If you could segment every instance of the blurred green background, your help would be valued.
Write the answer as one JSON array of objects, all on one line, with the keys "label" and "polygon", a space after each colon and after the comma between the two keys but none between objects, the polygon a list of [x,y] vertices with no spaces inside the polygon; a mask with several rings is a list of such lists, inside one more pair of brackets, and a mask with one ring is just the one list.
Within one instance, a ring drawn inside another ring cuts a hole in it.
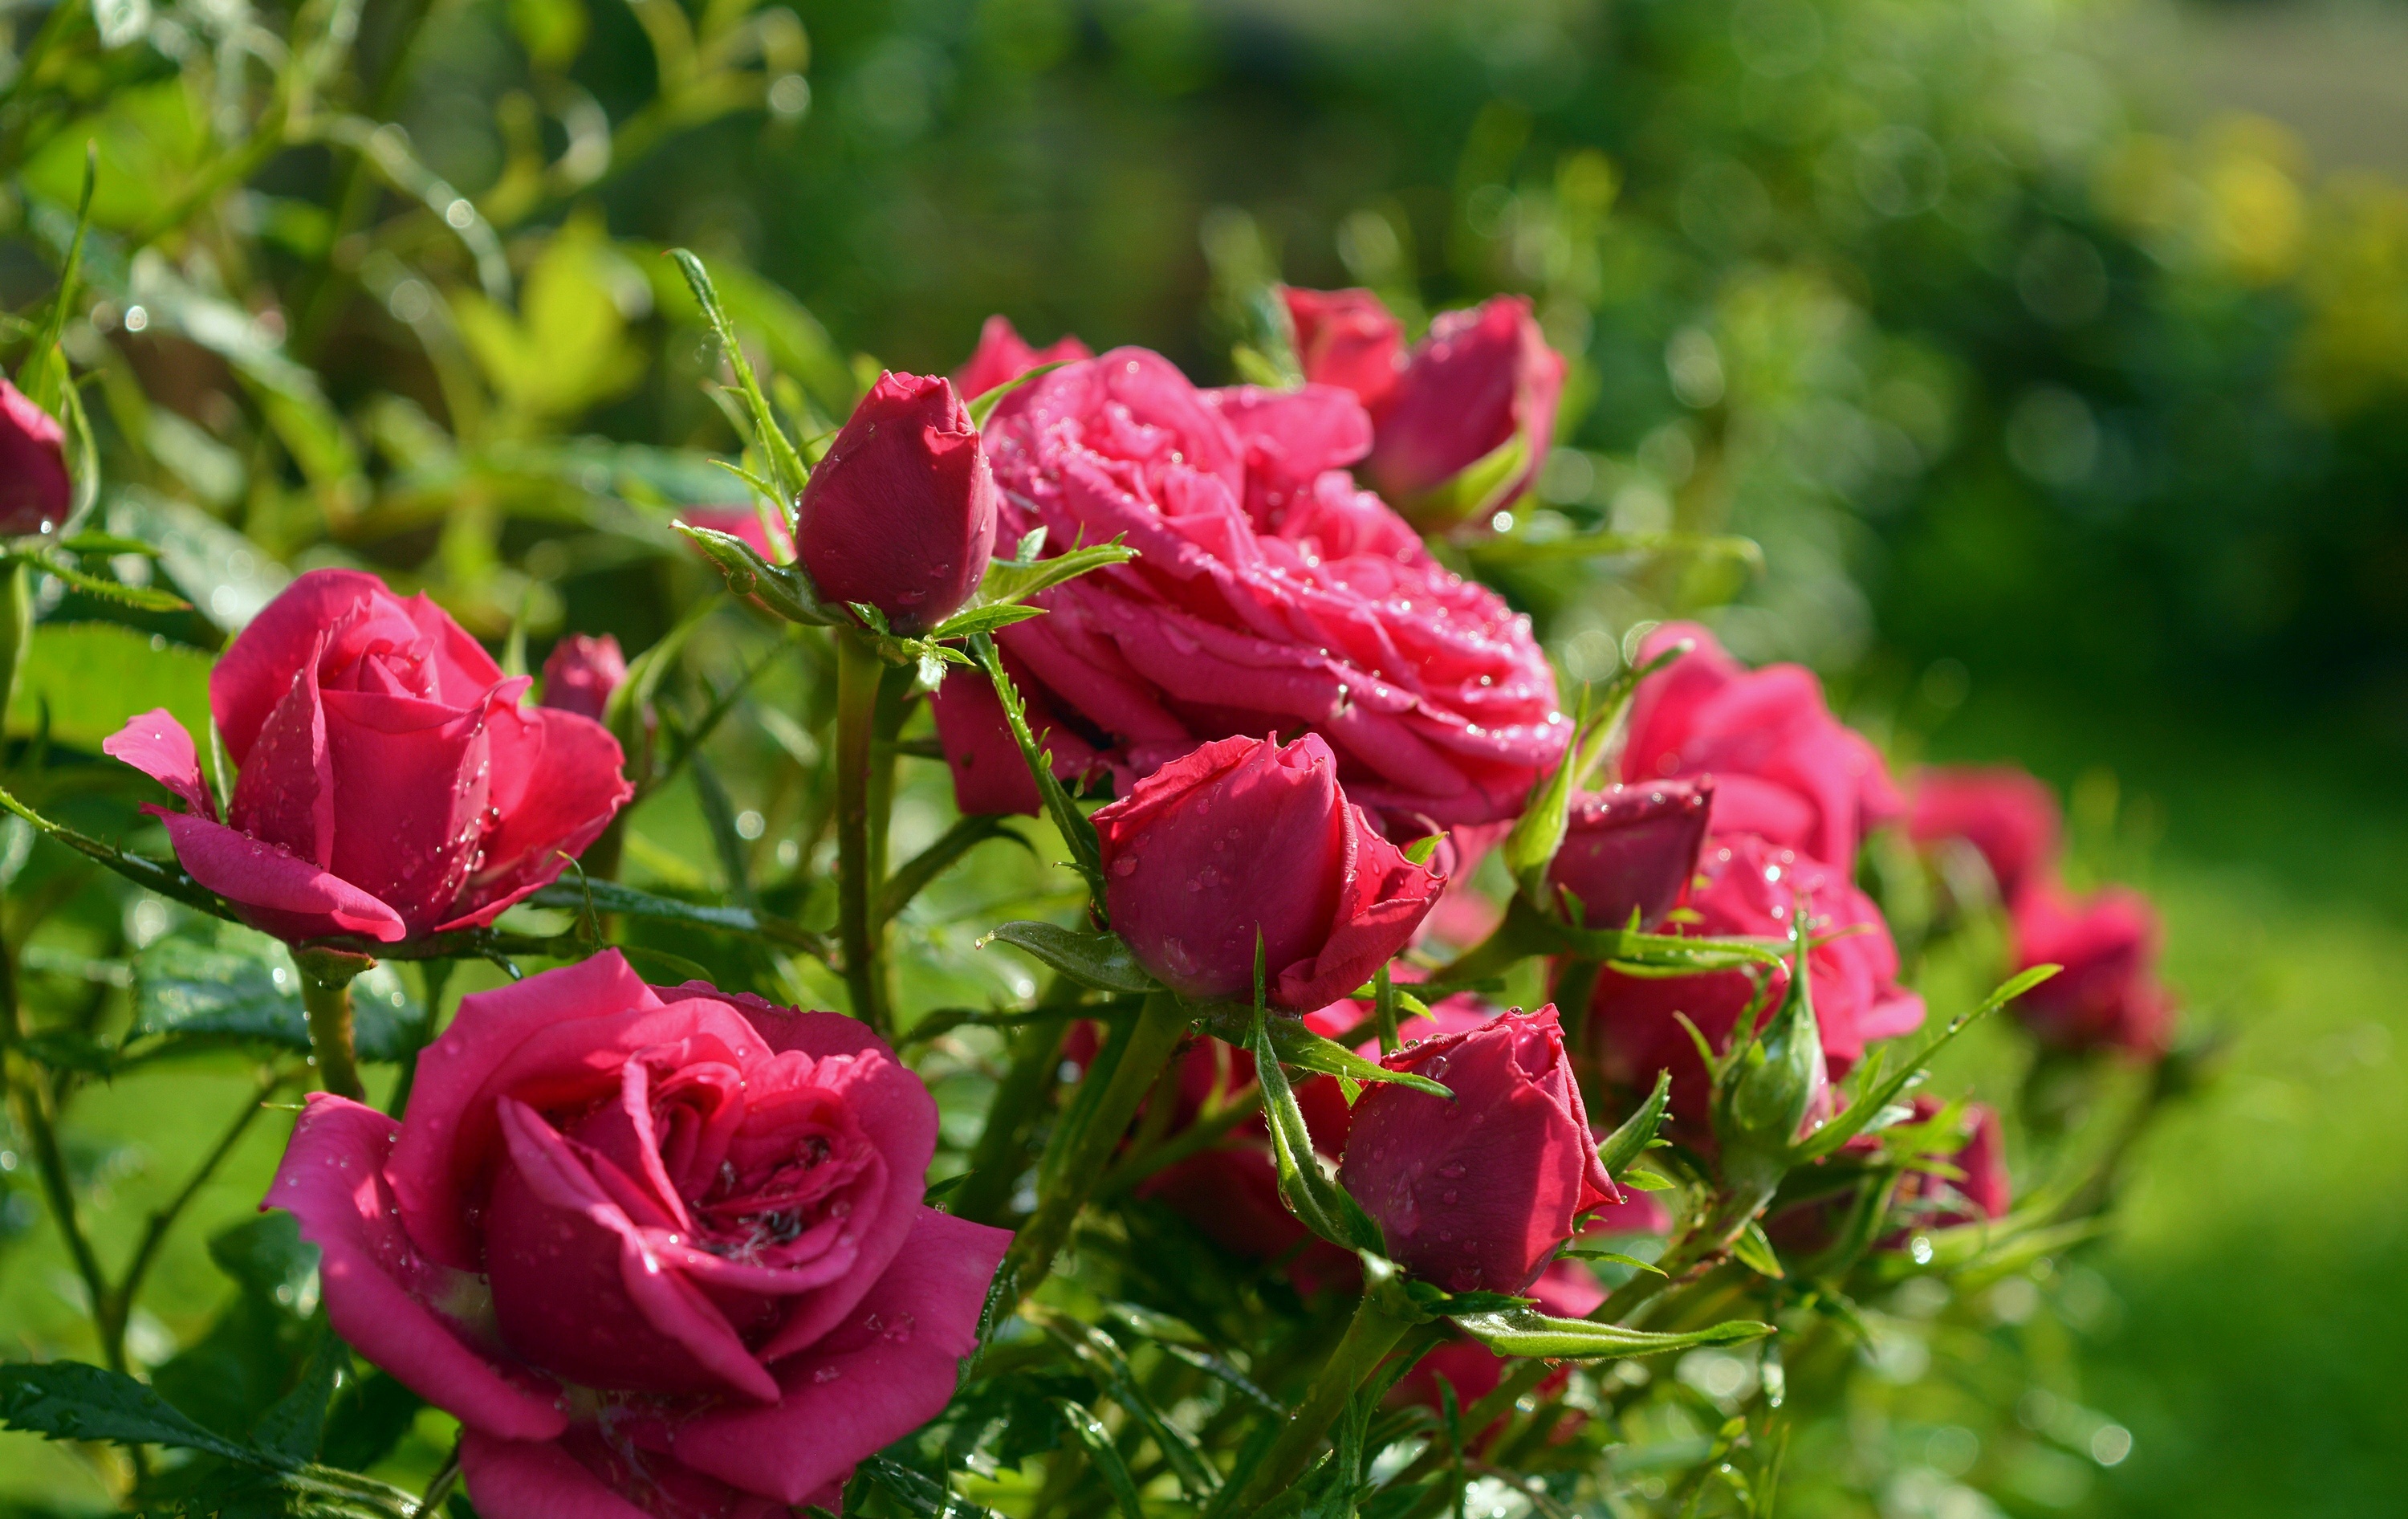
[{"label": "blurred green background", "polygon": [[[2408,12],[2392,4],[2157,5],[2018,0],[845,0],[796,6],[807,42],[777,31],[764,111],[678,96],[661,58],[660,0],[448,0],[422,30],[408,0],[369,0],[359,47],[424,166],[509,234],[512,266],[576,270],[618,310],[590,350],[511,367],[510,329],[469,313],[460,324],[503,406],[493,430],[725,448],[724,423],[696,394],[693,331],[653,320],[674,297],[636,251],[675,242],[754,269],[808,306],[782,360],[833,410],[853,352],[924,372],[954,367],[994,310],[1031,337],[1153,345],[1210,381],[1264,328],[1263,281],[1372,285],[1408,314],[1525,290],[1574,367],[1557,450],[1529,510],[1579,526],[1748,533],[1766,547],[1764,574],[1697,560],[1501,579],[1578,674],[1602,674],[1632,622],[1727,599],[1716,626],[1748,658],[1804,658],[1900,756],[2020,761],[2075,797],[2076,871],[2141,883],[2161,902],[2189,1025],[2221,1040],[2211,1080],[2144,1142],[2121,1232],[2060,1296],[2079,1334],[2065,1349],[2084,1403],[2132,1431],[2128,1458],[1957,1486],[1975,1460],[1953,1439],[1884,1495],[1885,1516],[2397,1514],[2408,1484],[2408,1303],[2394,1283],[2408,1247]],[[388,390],[436,410],[461,392],[410,344],[427,293],[368,262],[358,277],[375,301],[291,311],[294,344],[388,457],[410,434]],[[84,1122],[145,1136],[89,1162],[117,1195],[102,1241],[113,1255],[237,1087],[203,1102],[189,1074],[158,1088],[197,1107],[187,1136],[139,1080],[95,1094]],[[452,606],[493,638],[511,603],[442,501],[370,516],[347,547],[395,567],[442,558]],[[560,593],[535,630],[609,629],[640,648],[666,625],[658,579],[524,561]],[[259,201],[268,245],[322,249],[337,171],[304,152],[276,161]],[[71,1345],[71,1289],[39,1232],[7,1255],[0,1319]],[[571,161],[595,112],[652,136],[555,193],[527,165]],[[263,1132],[205,1197],[204,1225],[240,1217],[273,1158]],[[223,1289],[196,1245],[169,1255],[156,1291],[201,1317]],[[467,255],[437,231],[405,251],[447,288],[474,282]],[[137,124],[110,152],[165,151]],[[0,260],[10,304],[37,285]],[[521,303],[540,339],[539,279]]]}]

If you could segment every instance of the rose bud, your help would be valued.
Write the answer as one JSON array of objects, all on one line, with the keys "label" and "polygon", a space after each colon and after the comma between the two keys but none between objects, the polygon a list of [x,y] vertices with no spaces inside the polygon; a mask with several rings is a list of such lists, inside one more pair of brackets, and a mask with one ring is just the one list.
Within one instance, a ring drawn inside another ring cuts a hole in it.
[{"label": "rose bud", "polygon": [[1695,873],[1706,833],[1714,782],[1703,778],[1695,781],[1644,783],[1576,797],[1569,811],[1566,836],[1549,866],[1548,879],[1568,899],[1566,906],[1587,929],[1621,930],[1636,917],[1641,928],[1653,929],[1676,907]]},{"label": "rose bud", "polygon": [[1452,1100],[1396,1084],[1372,1085],[1354,1105],[1339,1182],[1380,1227],[1391,1256],[1412,1272],[1450,1291],[1520,1292],[1536,1280],[1584,1213],[1620,1198],[1603,1168],[1552,1004],[1530,1015],[1512,1010],[1470,1031],[1439,1036],[1384,1056],[1383,1066],[1437,1080],[1455,1095]]},{"label": "rose bud", "polygon": [[322,1296],[332,1326],[353,1349],[462,1423],[461,1466],[470,1500],[490,1519],[570,1514],[761,1514],[811,1502],[833,1509],[854,1464],[931,1418],[948,1402],[1009,1235],[925,1207],[923,1182],[937,1139],[938,1110],[926,1088],[865,1025],[837,1013],[783,1009],[702,984],[651,988],[614,952],[464,998],[451,1027],[423,1053],[402,1120],[339,1097],[312,1094],[264,1205],[289,1209],[322,1256]]},{"label": "rose bud", "polygon": [[[1525,296],[1499,296],[1475,309],[1441,313],[1413,350],[1375,419],[1378,427],[1368,466],[1369,480],[1397,509],[1424,527],[1449,525],[1511,506],[1535,480],[1550,445],[1566,370],[1563,358],[1548,347]],[[1462,478],[1518,437],[1526,450],[1509,475],[1493,482]]]},{"label": "rose bud", "polygon": [[2065,1050],[2118,1049],[2148,1057],[2163,1053],[2173,999],[2156,978],[2161,929],[2154,907],[2136,891],[2112,887],[2078,899],[2052,882],[2042,881],[2023,892],[2012,907],[2012,922],[2018,968],[2054,963],[2064,967],[2013,1004],[2020,1020],[2046,1044]]},{"label": "rose bud", "polygon": [[65,520],[72,508],[73,489],[64,452],[64,432],[59,421],[37,406],[5,379],[0,379],[0,537],[36,535],[54,528]]},{"label": "rose bud", "polygon": [[[1801,899],[1815,943],[1808,953],[1812,1006],[1829,1078],[1845,1073],[1871,1040],[1912,1032],[1923,1020],[1921,997],[1899,984],[1898,953],[1876,906],[1842,873],[1820,862],[1750,835],[1709,838],[1699,864],[1699,883],[1687,903],[1699,920],[1673,930],[1684,934],[1788,939],[1794,909]],[[1708,1119],[1709,1076],[1676,1012],[1686,1016],[1717,1050],[1728,1040],[1743,1010],[1757,1000],[1756,982],[1743,970],[1662,977],[1637,977],[1602,969],[1591,997],[1592,1042],[1606,1076],[1626,1088],[1644,1092],[1661,1068],[1672,1070],[1671,1111],[1676,1125],[1696,1136]],[[1758,1016],[1769,1021],[1786,991],[1789,968],[1772,969]]]},{"label": "rose bud", "polygon": [[1402,347],[1402,326],[1374,293],[1360,289],[1323,292],[1282,286],[1279,291],[1292,322],[1296,357],[1307,383],[1336,386],[1353,392],[1376,419],[1398,382]]},{"label": "rose bud", "polygon": [[[2000,1219],[2010,1211],[2012,1194],[1999,1114],[1985,1104],[1971,1103],[1962,1110],[1962,1127],[1918,1148],[1918,1158],[1941,1163],[1949,1174],[1928,1169],[1904,1170],[1889,1203],[1888,1221],[1897,1225],[1876,1242],[1885,1250],[1905,1250],[1916,1230],[1952,1227]],[[1784,1255],[1814,1255],[1838,1242],[1848,1221],[1854,1192],[1845,1191],[1789,1207],[1765,1220],[1768,1234]],[[1898,1128],[1855,1137],[1842,1145],[1837,1155],[1818,1165],[1860,1165],[1882,1154],[1898,1133],[1932,1123],[1947,1106],[1933,1096],[1912,1097],[1910,1115]]]},{"label": "rose bud", "polygon": [[1619,764],[1627,783],[1712,773],[1715,785],[1710,829],[1716,835],[1754,834],[1852,875],[1857,847],[1870,828],[1904,810],[1881,755],[1867,739],[1832,716],[1814,674],[1798,665],[1778,665],[1750,671],[1730,657],[1708,631],[1694,624],[1665,624],[1642,640],[1642,664],[1685,638],[1697,644],[1691,652],[1641,682],[1633,697],[1627,741]]},{"label": "rose bud", "polygon": [[601,723],[611,694],[627,679],[627,665],[614,636],[569,635],[555,644],[543,667],[542,705],[545,709],[573,712]]},{"label": "rose bud", "polygon": [[2056,868],[2062,825],[2056,798],[2044,784],[2020,768],[2001,767],[1928,767],[1916,776],[1906,824],[1914,842],[1928,846],[1951,838],[1962,839],[1980,854],[1991,874],[2000,902],[2015,902],[2027,886],[2050,877]]},{"label": "rose bud", "polygon": [[102,745],[106,752],[151,776],[187,804],[180,813],[153,806],[184,868],[253,926],[292,942],[346,933],[389,942],[487,924],[513,903],[553,881],[630,796],[619,744],[597,722],[573,712],[521,706],[531,681],[507,678],[482,648],[423,595],[403,601],[368,574],[326,568],[298,577],[229,646],[210,675],[210,706],[228,759],[239,769],[223,823],[202,779],[192,736],[164,709],[138,715]]},{"label": "rose bud", "polygon": [[863,399],[811,474],[798,502],[796,538],[798,556],[821,595],[830,601],[873,606],[897,633],[915,634],[936,627],[963,605],[986,572],[996,529],[996,491],[977,429],[950,380],[888,372]]},{"label": "rose bud", "polygon": [[1032,349],[1005,316],[991,315],[982,325],[979,343],[972,356],[953,377],[954,385],[965,400],[975,398],[1026,373],[1031,368],[1093,357],[1091,350],[1076,336],[1066,336],[1041,351]]},{"label": "rose bud", "polygon": [[1440,877],[1408,859],[1378,833],[1339,785],[1335,757],[1319,737],[1310,734],[1287,745],[1242,737],[1208,743],[1163,767],[1095,815],[1111,924],[1148,971],[1189,1001],[1251,998],[1260,937],[1272,1006],[1303,1013],[1350,995],[1406,945],[1444,883]]}]

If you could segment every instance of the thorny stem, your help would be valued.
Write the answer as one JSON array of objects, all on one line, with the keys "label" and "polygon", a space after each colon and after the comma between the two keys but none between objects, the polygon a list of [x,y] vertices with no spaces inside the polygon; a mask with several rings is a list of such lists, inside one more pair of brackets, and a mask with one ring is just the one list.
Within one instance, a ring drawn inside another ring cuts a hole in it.
[{"label": "thorny stem", "polygon": [[879,885],[873,849],[871,811],[877,696],[885,666],[867,641],[847,628],[836,633],[838,681],[837,751],[839,932],[844,975],[854,1014],[882,1038],[892,1038],[892,1015],[886,1001],[880,941],[883,933],[872,916]]},{"label": "thorny stem", "polygon": [[348,979],[337,982],[319,978],[304,966],[299,978],[312,1053],[325,1091],[358,1102],[366,1096],[356,1062],[352,1008]]},{"label": "thorny stem", "polygon": [[1341,1340],[1315,1376],[1299,1404],[1290,1412],[1276,1441],[1231,1503],[1227,1488],[1208,1512],[1211,1515],[1252,1515],[1300,1476],[1323,1438],[1363,1381],[1417,1322],[1416,1316],[1394,1311],[1382,1283],[1367,1281],[1364,1294]]},{"label": "thorny stem", "polygon": [[[1050,1271],[1054,1257],[1068,1239],[1074,1219],[1094,1190],[1116,1145],[1190,1024],[1188,1010],[1170,993],[1150,995],[1136,1019],[1116,1036],[1105,1054],[1113,1057],[1107,1084],[1097,1098],[1074,1105],[1054,1135],[1040,1169],[1040,1197],[1038,1209],[1013,1244],[1005,1270],[1017,1269],[1020,1296],[1026,1297]],[[1102,1078],[1101,1059],[1087,1081]]]},{"label": "thorny stem", "polygon": [[425,1486],[419,1501],[418,1513],[423,1516],[438,1512],[458,1483],[460,1475],[460,1455],[459,1441],[455,1439],[452,1451]]}]

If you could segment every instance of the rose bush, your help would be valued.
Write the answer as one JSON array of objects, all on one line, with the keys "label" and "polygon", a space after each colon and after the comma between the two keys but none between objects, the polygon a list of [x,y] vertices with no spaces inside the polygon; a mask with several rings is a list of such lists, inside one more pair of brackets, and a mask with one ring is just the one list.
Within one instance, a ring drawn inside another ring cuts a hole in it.
[{"label": "rose bush", "polygon": [[1136,783],[1127,795],[1095,813],[1109,913],[1131,951],[1155,978],[1193,1001],[1251,997],[1259,940],[1272,1006],[1300,1012],[1321,1008],[1352,993],[1405,946],[1443,886],[1443,879],[1410,860],[1380,835],[1338,783],[1336,760],[1319,736],[1309,734],[1287,746],[1244,737],[1206,743]]},{"label": "rose bush", "polygon": [[[1492,592],[1445,570],[1403,521],[1344,473],[1370,446],[1370,424],[1352,394],[1336,389],[1199,391],[1159,355],[1129,348],[1049,372],[1005,397],[985,426],[1007,543],[1042,525],[1051,550],[1125,537],[1140,558],[1077,579],[1040,596],[1051,614],[1004,630],[997,641],[1063,775],[1108,769],[1122,787],[1209,739],[1307,726],[1329,744],[1351,796],[1389,826],[1478,824],[1510,818],[1569,738],[1551,672],[1524,619]],[[977,672],[956,672],[939,695],[936,717],[965,810],[1034,811],[1034,787],[1000,761],[999,714]]]},{"label": "rose bush", "polygon": [[856,1462],[930,1418],[949,1398],[1009,1233],[949,1217],[921,1201],[938,1127],[934,1099],[885,1044],[853,1019],[724,995],[704,984],[648,987],[615,952],[465,999],[451,1027],[423,1052],[403,1119],[324,1094],[312,1096],[265,1205],[289,1209],[321,1254],[324,1303],[337,1333],[463,1425],[461,1463],[470,1498],[489,1519],[612,1519],[632,1513],[765,1515],[807,1502],[832,1507]]},{"label": "rose bush", "polygon": [[102,746],[108,753],[152,777],[186,804],[181,813],[153,805],[185,869],[253,925],[290,941],[348,933],[387,942],[490,924],[503,910],[557,878],[630,796],[619,744],[595,721],[574,712],[521,705],[531,681],[506,677],[482,648],[425,596],[396,598],[372,575],[331,569],[305,573],[270,603],[228,647],[209,676],[209,703],[226,755],[238,769],[224,822],[203,781],[193,738],[165,709],[138,715]]}]

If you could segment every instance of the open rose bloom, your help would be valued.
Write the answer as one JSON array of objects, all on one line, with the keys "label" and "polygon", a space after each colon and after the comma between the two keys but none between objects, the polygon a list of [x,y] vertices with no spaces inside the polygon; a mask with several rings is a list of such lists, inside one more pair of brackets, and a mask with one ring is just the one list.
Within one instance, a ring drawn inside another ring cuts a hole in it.
[{"label": "open rose bloom", "polygon": [[194,738],[164,709],[138,715],[102,746],[111,755],[152,777],[186,804],[180,812],[153,806],[184,868],[253,926],[291,941],[349,934],[388,942],[488,924],[510,905],[556,879],[631,795],[619,744],[600,724],[576,711],[523,706],[528,678],[507,679],[489,654],[427,597],[396,598],[373,575],[321,569],[297,578],[229,646],[209,677],[210,708],[226,753],[239,770],[223,821],[201,775]]},{"label": "open rose bloom", "polygon": [[290,1210],[322,1254],[323,1293],[332,1325],[354,1348],[463,1422],[462,1466],[470,1498],[490,1519],[629,1519],[633,1514],[764,1516],[807,1501],[833,1508],[855,1463],[934,1416],[949,1398],[1009,1233],[949,1217],[921,1201],[939,1122],[929,1092],[864,1025],[838,1014],[783,1010],[696,984],[649,987],[613,953],[464,999],[455,1022],[423,1054],[403,1120],[323,1093],[311,1097],[265,1204]]}]

